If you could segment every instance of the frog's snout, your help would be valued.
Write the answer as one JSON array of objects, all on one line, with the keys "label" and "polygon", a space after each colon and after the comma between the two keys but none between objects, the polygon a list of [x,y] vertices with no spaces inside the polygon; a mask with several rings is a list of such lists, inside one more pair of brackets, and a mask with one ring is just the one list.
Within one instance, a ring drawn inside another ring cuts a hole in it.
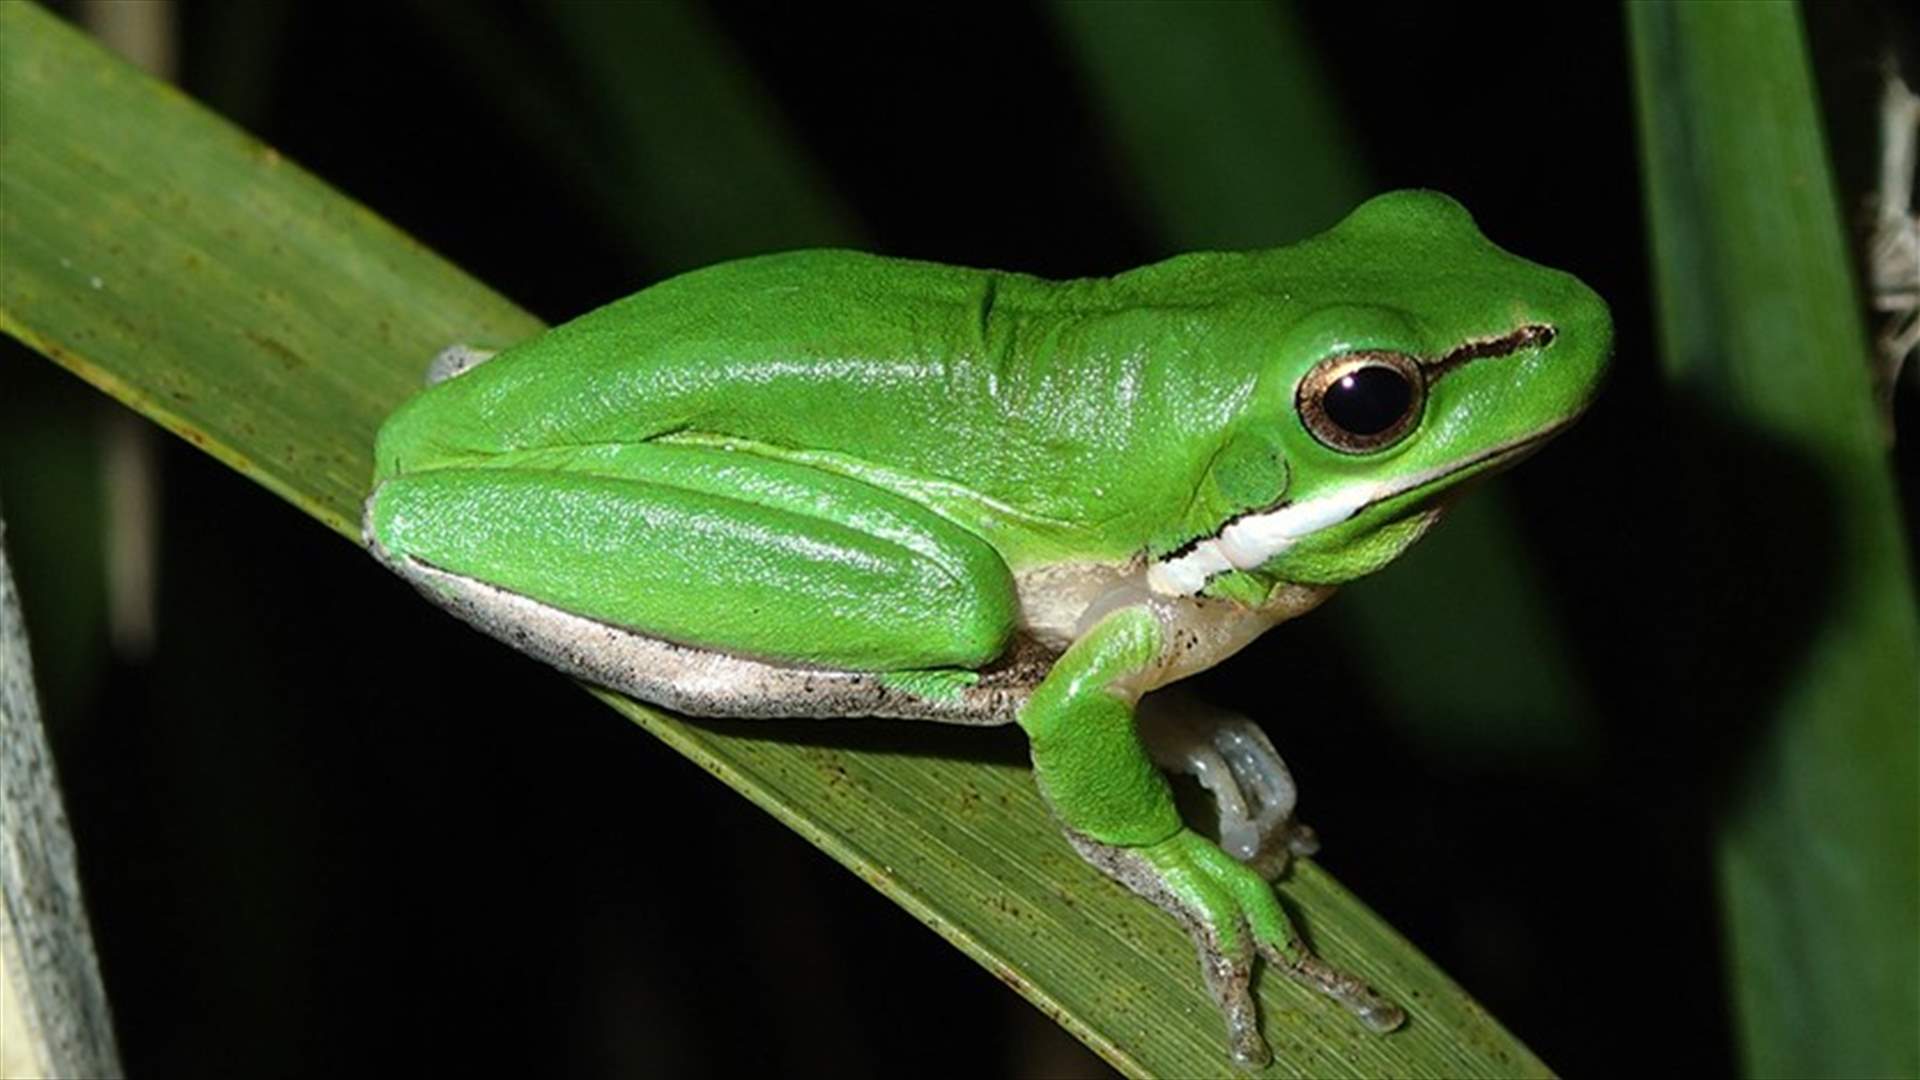
[{"label": "frog's snout", "polygon": [[1552,339],[1541,349],[1539,379],[1559,392],[1550,396],[1559,397],[1571,411],[1582,410],[1597,392],[1610,366],[1613,343],[1613,326],[1610,312],[1604,301],[1584,285],[1574,281],[1575,293],[1550,322],[1553,329]]}]

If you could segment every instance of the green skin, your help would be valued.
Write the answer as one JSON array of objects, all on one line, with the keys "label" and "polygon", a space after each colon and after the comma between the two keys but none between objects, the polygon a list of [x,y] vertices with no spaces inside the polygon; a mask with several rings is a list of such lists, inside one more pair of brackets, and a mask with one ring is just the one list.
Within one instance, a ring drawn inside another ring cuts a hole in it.
[{"label": "green skin", "polygon": [[[1399,1011],[1307,953],[1262,876],[1185,826],[1133,723],[1139,695],[1223,659],[1271,624],[1311,608],[1333,586],[1379,568],[1419,537],[1460,482],[1512,461],[1579,415],[1597,388],[1611,348],[1606,305],[1576,279],[1507,254],[1484,238],[1458,203],[1428,191],[1372,199],[1330,232],[1281,250],[1186,255],[1110,278],[1060,282],[828,250],[743,259],[674,278],[519,344],[413,398],[381,428],[364,529],[375,554],[471,621],[579,674],[695,713],[749,715],[879,714],[1021,724],[1030,738],[1038,783],[1077,849],[1103,871],[1182,918],[1193,933],[1240,1062],[1266,1060],[1246,982],[1256,952],[1386,1029]],[[1361,356],[1391,356],[1418,384],[1403,427],[1382,445],[1342,445],[1346,429],[1313,412],[1318,374]],[[588,632],[723,673],[694,692],[690,675],[625,675],[597,662]]]}]

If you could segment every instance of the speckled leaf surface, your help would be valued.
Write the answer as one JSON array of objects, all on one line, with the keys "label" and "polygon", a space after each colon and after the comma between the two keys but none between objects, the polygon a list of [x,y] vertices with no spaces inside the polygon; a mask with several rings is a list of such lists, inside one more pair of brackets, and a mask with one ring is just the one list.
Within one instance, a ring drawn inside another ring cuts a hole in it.
[{"label": "speckled leaf surface", "polygon": [[[298,506],[344,536],[353,537],[376,425],[417,383],[422,358],[452,340],[510,341],[539,329],[534,319],[303,171],[170,90],[136,74],[36,7],[0,4],[0,327]],[[1227,1072],[1220,1021],[1201,988],[1191,947],[1172,922],[1099,877],[1072,854],[1046,816],[1026,768],[1009,760],[1007,733],[943,732],[919,741],[911,728],[852,748],[822,738],[818,724],[694,725],[605,694],[609,703],[809,839],[957,945],[1129,1075],[1196,1076]],[[1283,892],[1323,954],[1358,971],[1409,1007],[1409,1026],[1388,1038],[1368,1034],[1337,1008],[1269,973],[1260,983],[1265,1030],[1277,1053],[1273,1076],[1497,1076],[1545,1074],[1546,1068],[1406,941],[1310,863],[1288,880]],[[993,749],[945,755],[964,736]]]}]

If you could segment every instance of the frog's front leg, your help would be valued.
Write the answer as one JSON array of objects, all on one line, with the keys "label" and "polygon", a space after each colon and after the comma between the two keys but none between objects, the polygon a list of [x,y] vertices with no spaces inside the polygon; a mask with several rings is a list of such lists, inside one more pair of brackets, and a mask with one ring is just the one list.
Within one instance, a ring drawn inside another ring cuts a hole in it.
[{"label": "frog's front leg", "polygon": [[1292,856],[1313,855],[1319,848],[1314,830],[1292,818],[1298,792],[1287,766],[1262,729],[1244,715],[1211,705],[1176,686],[1149,694],[1137,705],[1137,726],[1154,763],[1164,770],[1182,772],[1194,777],[1213,799],[1218,815],[1220,843],[1224,850],[1273,881],[1283,874]]},{"label": "frog's front leg", "polygon": [[1065,825],[1070,843],[1096,868],[1181,920],[1196,943],[1208,988],[1224,1015],[1234,1059],[1252,1067],[1271,1058],[1260,1034],[1250,984],[1256,951],[1298,981],[1334,998],[1375,1030],[1392,1030],[1404,1015],[1356,977],[1329,966],[1309,952],[1265,879],[1181,823],[1167,783],[1149,759],[1134,725],[1133,709],[1139,695],[1130,682],[1152,668],[1166,643],[1160,620],[1144,606],[1130,606],[1106,615],[1066,651],[1021,711],[1018,721],[1029,734],[1039,787]]}]

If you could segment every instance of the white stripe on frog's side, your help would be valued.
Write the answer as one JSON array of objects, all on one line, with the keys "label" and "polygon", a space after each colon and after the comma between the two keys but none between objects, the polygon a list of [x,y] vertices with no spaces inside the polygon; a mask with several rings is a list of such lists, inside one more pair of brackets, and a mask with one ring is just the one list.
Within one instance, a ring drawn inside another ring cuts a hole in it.
[{"label": "white stripe on frog's side", "polygon": [[1197,594],[1213,576],[1232,570],[1248,570],[1260,567],[1304,537],[1319,530],[1347,520],[1388,493],[1389,485],[1376,483],[1353,486],[1319,498],[1236,519],[1223,528],[1218,536],[1201,541],[1190,550],[1175,558],[1150,564],[1146,575],[1150,589],[1163,595],[1182,596]]},{"label": "white stripe on frog's side", "polygon": [[1531,434],[1495,446],[1462,460],[1430,468],[1393,481],[1354,484],[1324,496],[1231,520],[1216,536],[1204,539],[1179,556],[1149,564],[1146,577],[1150,590],[1166,596],[1190,596],[1199,593],[1212,577],[1231,570],[1255,570],[1314,533],[1346,521],[1379,502],[1414,491],[1453,474],[1525,454],[1571,423],[1575,416]]}]

